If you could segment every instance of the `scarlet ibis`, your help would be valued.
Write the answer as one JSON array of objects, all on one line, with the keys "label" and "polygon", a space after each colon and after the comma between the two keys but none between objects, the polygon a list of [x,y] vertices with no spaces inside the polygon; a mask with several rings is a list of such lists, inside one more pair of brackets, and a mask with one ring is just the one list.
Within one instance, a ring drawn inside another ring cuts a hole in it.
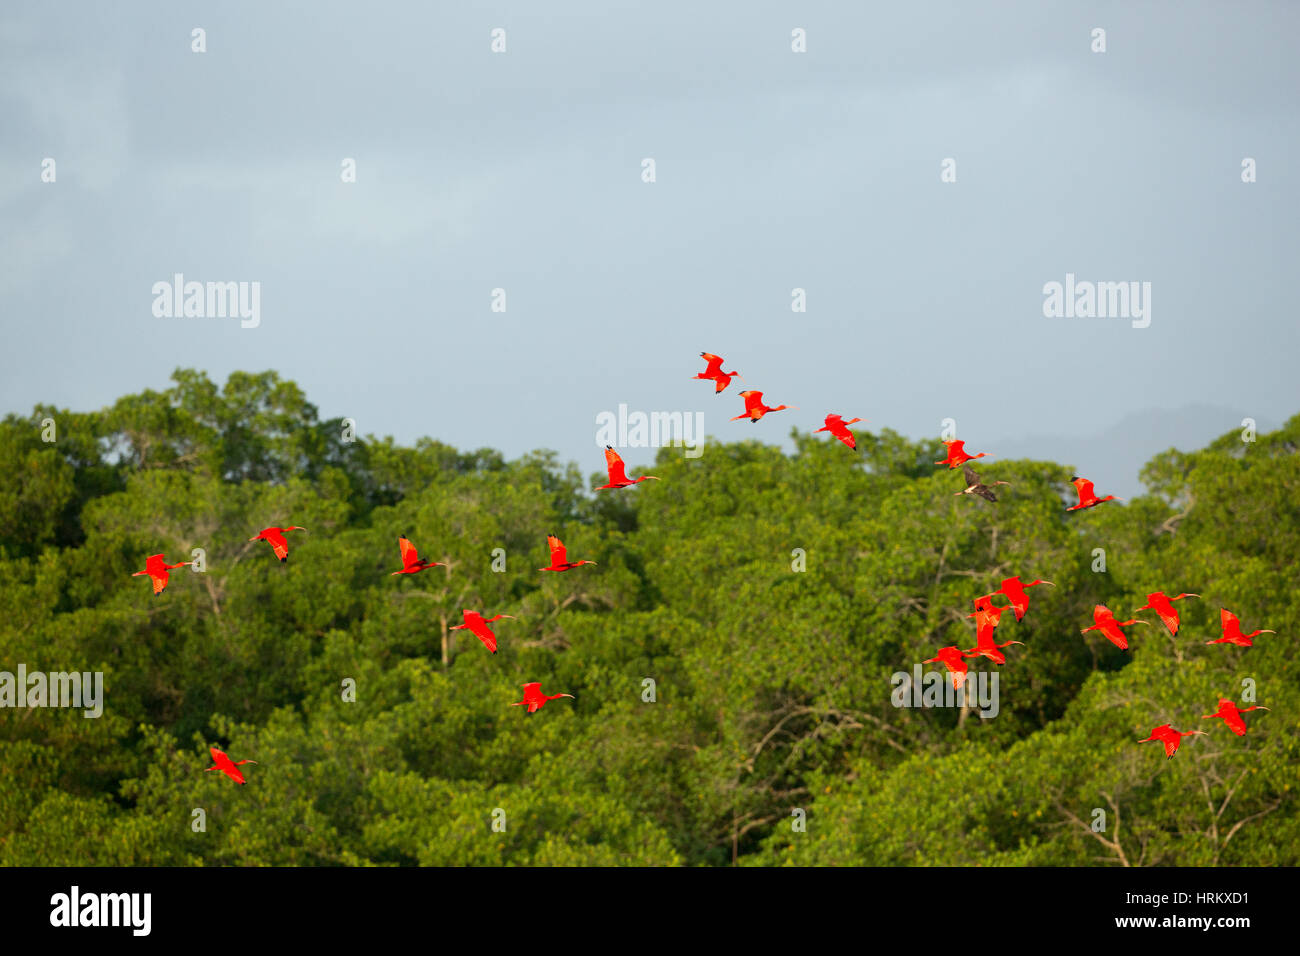
[{"label": "scarlet ibis", "polygon": [[495,634],[487,625],[500,619],[516,620],[513,616],[501,614],[485,619],[481,614],[469,609],[463,609],[464,624],[452,626],[449,630],[466,629],[471,630],[491,653],[495,654],[497,650],[497,643]]},{"label": "scarlet ibis", "polygon": [[1269,629],[1256,630],[1249,634],[1243,634],[1237,616],[1225,608],[1221,608],[1221,622],[1223,633],[1221,638],[1211,641],[1207,641],[1206,644],[1220,644],[1225,643],[1243,647],[1249,647],[1253,646],[1252,638],[1262,633],[1269,633],[1273,634],[1277,632]]},{"label": "scarlet ibis", "polygon": [[733,421],[747,418],[754,424],[768,413],[795,407],[783,405],[772,407],[765,405],[762,400],[763,392],[754,390],[747,390],[740,393],[745,403],[745,412],[730,419]]},{"label": "scarlet ibis", "polygon": [[188,565],[193,562],[181,562],[174,564],[167,564],[163,554],[147,556],[145,570],[136,572],[131,576],[149,576],[152,580],[154,596],[160,594],[167,587],[169,576],[169,570]]},{"label": "scarlet ibis", "polygon": [[977,656],[972,654],[966,654],[955,646],[940,648],[935,657],[922,662],[927,663],[937,662],[943,663],[950,673],[954,689],[959,689],[967,677],[968,667],[963,658],[965,656]]},{"label": "scarlet ibis", "polygon": [[1205,715],[1201,719],[1222,718],[1230,730],[1238,736],[1244,736],[1247,729],[1244,719],[1241,715],[1246,712],[1257,710],[1269,710],[1269,708],[1259,705],[1239,709],[1231,699],[1220,698],[1218,702],[1218,709],[1213,714]]},{"label": "scarlet ibis", "polygon": [[991,598],[992,595],[986,595],[976,599],[976,611],[966,616],[977,618],[977,629],[986,618],[990,627],[999,626],[1001,614],[1010,609],[1010,606],[999,607],[984,599]]},{"label": "scarlet ibis", "polygon": [[612,447],[607,445],[605,453],[609,480],[606,485],[598,486],[598,490],[624,488],[646,480],[661,480],[655,476],[646,475],[630,480],[625,473],[625,464],[622,458]]},{"label": "scarlet ibis", "polygon": [[565,546],[557,536],[547,535],[547,542],[551,558],[551,565],[537,570],[544,571],[564,572],[585,564],[596,565],[595,561],[580,560],[572,563],[566,560],[567,555]]},{"label": "scarlet ibis", "polygon": [[1176,637],[1180,624],[1179,614],[1171,602],[1191,597],[1197,597],[1201,595],[1185,592],[1171,598],[1167,596],[1162,592],[1157,591],[1147,595],[1147,604],[1136,609],[1134,613],[1146,610],[1151,610],[1156,612],[1169,631],[1171,635]]},{"label": "scarlet ibis", "polygon": [[1079,510],[1093,507],[1104,502],[1113,500],[1120,501],[1124,500],[1113,495],[1108,495],[1104,497],[1097,497],[1094,490],[1094,482],[1076,476],[1072,476],[1071,483],[1075,486],[1079,500],[1078,504],[1067,509],[1067,511]]},{"label": "scarlet ibis", "polygon": [[723,360],[720,356],[701,351],[700,356],[706,359],[707,365],[705,371],[694,376],[695,379],[711,380],[716,383],[715,394],[720,393],[730,384],[732,377],[738,377],[743,378],[738,371],[726,372],[722,370]]},{"label": "scarlet ibis", "polygon": [[246,781],[241,771],[236,768],[242,764],[256,764],[257,761],[247,759],[234,762],[223,752],[215,747],[210,747],[210,751],[215,764],[212,768],[206,768],[205,773],[214,770],[220,770],[238,784],[245,785]]},{"label": "scarlet ibis", "polygon": [[970,656],[984,656],[999,665],[1005,664],[1006,659],[1000,648],[1015,644],[1024,644],[1018,641],[1009,641],[1001,644],[995,643],[994,634],[1001,612],[1006,608],[986,608],[977,612],[977,642],[975,648],[962,652]]},{"label": "scarlet ibis", "polygon": [[438,562],[431,562],[419,558],[417,550],[407,536],[401,535],[398,540],[400,552],[403,563],[403,570],[391,572],[390,576],[410,574],[415,574],[427,569],[438,566],[445,566]]},{"label": "scarlet ibis", "polygon": [[527,706],[527,713],[532,714],[541,709],[548,701],[561,698],[577,699],[571,694],[565,694],[545,695],[541,690],[540,681],[523,684],[524,699],[518,702],[513,702],[511,706]]},{"label": "scarlet ibis", "polygon": [[1120,622],[1116,620],[1112,612],[1104,605],[1096,605],[1094,609],[1094,625],[1081,630],[1081,635],[1093,630],[1098,630],[1107,638],[1118,647],[1126,650],[1128,646],[1127,637],[1120,628],[1131,625],[1144,625],[1148,622],[1136,620]]},{"label": "scarlet ibis", "polygon": [[1052,582],[1041,579],[1036,579],[1032,582],[1022,583],[1017,575],[1001,581],[1001,587],[987,596],[990,600],[993,595],[1001,593],[1007,597],[1018,621],[1022,620],[1027,610],[1029,599],[1025,589],[1039,585],[1055,586]]},{"label": "scarlet ibis", "polygon": [[846,422],[840,415],[833,413],[826,416],[823,427],[817,429],[813,434],[826,431],[852,449],[856,448],[855,436],[849,431],[848,426],[865,420],[856,417]]},{"label": "scarlet ibis", "polygon": [[1009,485],[1009,482],[999,480],[986,485],[982,481],[980,475],[968,466],[965,465],[963,475],[967,485],[962,491],[957,492],[953,496],[960,496],[964,494],[973,494],[995,503],[997,498],[991,486],[1002,485]]},{"label": "scarlet ibis", "polygon": [[1172,758],[1178,749],[1182,736],[1199,735],[1209,735],[1202,731],[1178,732],[1168,724],[1153,728],[1149,737],[1137,742],[1146,742],[1157,740],[1163,743],[1167,757]]},{"label": "scarlet ibis", "polygon": [[297,526],[293,526],[285,528],[272,527],[263,529],[259,534],[249,539],[251,541],[264,540],[270,544],[277,558],[282,562],[287,561],[288,545],[283,533],[289,531],[307,529]]},{"label": "scarlet ibis", "polygon": [[947,464],[950,470],[959,467],[968,461],[987,456],[982,452],[972,456],[964,450],[964,440],[944,440],[943,443],[947,450],[947,457],[934,464]]}]

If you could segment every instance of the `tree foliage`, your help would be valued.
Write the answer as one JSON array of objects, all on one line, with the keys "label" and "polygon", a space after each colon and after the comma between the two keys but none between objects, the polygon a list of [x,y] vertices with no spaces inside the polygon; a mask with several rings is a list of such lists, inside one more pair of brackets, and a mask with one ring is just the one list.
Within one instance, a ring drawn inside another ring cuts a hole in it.
[{"label": "tree foliage", "polygon": [[[652,470],[662,481],[595,495],[579,470],[542,451],[511,462],[488,448],[465,454],[428,438],[409,448],[374,436],[348,440],[344,421],[323,421],[298,387],[273,373],[235,374],[221,387],[199,371],[179,370],[170,389],[131,395],[94,414],[40,407],[0,424],[0,671],[103,671],[107,700],[98,720],[64,708],[0,710],[0,862],[11,865],[644,865],[793,864],[1296,865],[1300,860],[1296,567],[1300,554],[1300,416],[1249,444],[1231,433],[1200,451],[1166,451],[1144,470],[1148,494],[1128,504],[1065,512],[1070,466],[1036,461],[997,462],[986,471],[1012,484],[996,505],[953,495],[957,473],[934,467],[939,443],[860,431],[858,449],[797,432],[793,455],[752,440],[710,444],[698,460],[664,447]],[[1017,639],[999,673],[1000,712],[988,720],[969,708],[895,708],[891,679],[948,644],[974,645],[971,600],[1014,574],[1056,583],[1035,589],[1024,621],[1005,616],[998,639]],[[1149,613],[1127,653],[1081,631],[1099,602],[1126,618],[1154,590],[1195,592],[1175,639]],[[177,569],[160,597],[132,575],[155,552],[181,562],[203,548],[206,570]],[[1200,717],[1250,688],[1269,710],[1249,713],[1245,738]],[[492,656],[459,624],[463,607],[517,617],[495,623],[501,651]],[[1248,650],[1217,644],[1219,607],[1235,609],[1248,629],[1273,628]],[[1187,739],[1174,760],[1139,739],[1163,722],[1211,734]],[[598,566],[543,575],[548,532]],[[250,537],[266,525],[302,525],[284,565]],[[395,578],[399,533],[447,567]],[[209,745],[256,761],[243,787],[207,768]],[[528,680],[571,694],[532,716],[511,705]]]}]

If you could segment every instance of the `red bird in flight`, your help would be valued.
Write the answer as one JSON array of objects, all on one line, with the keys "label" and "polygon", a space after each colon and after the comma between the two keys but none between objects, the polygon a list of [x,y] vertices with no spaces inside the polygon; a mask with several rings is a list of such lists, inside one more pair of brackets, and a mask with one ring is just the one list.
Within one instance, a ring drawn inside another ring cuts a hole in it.
[{"label": "red bird in flight", "polygon": [[865,421],[856,417],[846,422],[840,415],[833,413],[826,416],[823,427],[817,429],[813,434],[826,431],[852,449],[856,448],[855,436],[849,431],[848,426],[855,423]]},{"label": "red bird in flight", "polygon": [[700,356],[706,359],[707,365],[705,371],[694,376],[695,379],[710,380],[716,382],[715,394],[720,393],[729,385],[733,377],[744,378],[737,371],[727,372],[722,371],[723,360],[720,356],[701,351]]},{"label": "red bird in flight", "polygon": [[445,566],[438,562],[431,562],[419,558],[417,550],[407,536],[401,535],[398,540],[403,566],[402,570],[391,572],[390,576],[415,574],[427,569],[438,566]]},{"label": "red bird in flight", "polygon": [[1245,708],[1238,708],[1232,700],[1221,697],[1218,702],[1218,709],[1213,714],[1205,715],[1201,719],[1222,718],[1230,730],[1238,736],[1245,736],[1247,728],[1244,719],[1241,715],[1245,712],[1256,710],[1270,710],[1266,707],[1258,705]]},{"label": "red bird in flight", "polygon": [[966,654],[955,646],[940,648],[935,657],[922,662],[927,663],[939,662],[943,664],[951,674],[952,686],[956,689],[960,688],[967,676],[968,667],[962,656],[977,656],[973,654]]},{"label": "red bird in flight", "polygon": [[1276,631],[1267,629],[1257,630],[1249,634],[1243,634],[1238,617],[1225,608],[1221,608],[1221,623],[1224,635],[1218,639],[1206,642],[1206,644],[1220,644],[1225,643],[1243,647],[1249,647],[1253,646],[1252,638],[1262,633],[1276,634]]},{"label": "red bird in flight", "polygon": [[934,464],[947,464],[950,470],[959,467],[970,460],[985,457],[987,453],[980,453],[972,456],[964,450],[964,440],[944,440],[943,443],[947,450],[947,457]]},{"label": "red bird in flight", "polygon": [[501,614],[485,619],[481,614],[469,609],[463,609],[464,624],[452,626],[449,630],[466,629],[471,630],[491,653],[495,654],[497,650],[497,643],[495,634],[487,625],[500,619],[516,620],[513,616]]},{"label": "red bird in flight", "polygon": [[1018,575],[1002,580],[1000,588],[984,597],[990,599],[996,594],[1002,594],[1007,597],[1010,602],[1010,607],[1014,609],[1017,622],[1022,620],[1028,608],[1029,598],[1025,589],[1039,585],[1046,585],[1054,587],[1053,582],[1039,579],[1026,583],[1022,583]]},{"label": "red bird in flight", "polygon": [[987,607],[976,612],[977,624],[977,645],[968,651],[962,651],[968,656],[984,656],[1000,666],[1007,660],[1000,649],[1013,644],[1022,645],[1020,641],[1009,641],[998,645],[993,638],[1001,613],[1005,608]]},{"label": "red bird in flight", "polygon": [[527,714],[532,714],[541,709],[548,701],[566,697],[575,699],[573,694],[564,694],[546,695],[542,692],[540,681],[523,684],[524,697],[522,701],[511,703],[512,706],[527,706]]},{"label": "red bird in flight", "polygon": [[608,483],[602,486],[598,486],[597,490],[624,488],[646,480],[661,480],[655,476],[644,475],[635,479],[629,479],[626,474],[624,461],[621,457],[612,447],[607,445],[605,453],[608,473]]},{"label": "red bird in flight", "polygon": [[1000,607],[993,605],[989,599],[992,595],[985,595],[975,599],[976,611],[966,616],[977,618],[977,629],[986,619],[989,627],[997,627],[1000,623],[1000,617],[1005,611],[1010,610],[1010,606]]},{"label": "red bird in flight", "polygon": [[731,421],[747,418],[755,423],[768,413],[795,407],[783,405],[772,407],[765,405],[762,400],[763,392],[754,390],[747,390],[740,393],[745,403],[745,412],[732,418]]},{"label": "red bird in flight", "polygon": [[1094,609],[1094,625],[1080,631],[1084,634],[1093,630],[1098,630],[1107,638],[1119,648],[1126,650],[1128,646],[1127,637],[1120,628],[1131,625],[1144,625],[1148,622],[1136,620],[1120,622],[1116,620],[1112,612],[1104,605],[1097,605]]},{"label": "red bird in flight", "polygon": [[1100,498],[1096,496],[1093,482],[1073,475],[1070,482],[1075,486],[1079,500],[1077,505],[1068,507],[1067,511],[1079,510],[1089,508],[1111,500],[1120,501],[1124,500],[1113,495],[1108,495]]},{"label": "red bird in flight", "polygon": [[551,565],[537,570],[544,571],[564,572],[585,564],[596,565],[594,561],[581,560],[574,562],[566,561],[567,555],[566,548],[559,538],[553,535],[547,535],[547,543],[550,551]]},{"label": "red bird in flight", "polygon": [[1167,596],[1162,592],[1157,591],[1147,595],[1147,604],[1136,609],[1134,613],[1146,610],[1151,610],[1156,612],[1169,631],[1171,635],[1176,637],[1180,624],[1179,614],[1171,602],[1191,597],[1197,597],[1201,595],[1183,592],[1172,598]]},{"label": "red bird in flight", "polygon": [[293,526],[285,528],[270,527],[264,529],[257,535],[249,539],[249,541],[264,540],[270,544],[277,558],[282,562],[287,562],[288,545],[283,533],[289,531],[307,529],[297,526]]},{"label": "red bird in flight", "polygon": [[215,747],[210,747],[210,752],[215,763],[214,767],[206,768],[205,773],[214,770],[220,770],[238,784],[245,785],[246,781],[241,771],[236,768],[242,764],[256,764],[257,761],[247,759],[236,762],[232,762],[226,754]]},{"label": "red bird in flight", "polygon": [[1157,740],[1163,743],[1167,757],[1171,759],[1178,750],[1182,736],[1199,735],[1209,735],[1202,731],[1178,732],[1168,724],[1153,728],[1149,737],[1138,742],[1146,742]]},{"label": "red bird in flight", "polygon": [[164,554],[147,556],[145,570],[136,572],[131,576],[149,576],[152,580],[154,596],[156,596],[166,589],[169,577],[169,570],[189,565],[193,562],[181,562],[174,564],[166,564]]}]

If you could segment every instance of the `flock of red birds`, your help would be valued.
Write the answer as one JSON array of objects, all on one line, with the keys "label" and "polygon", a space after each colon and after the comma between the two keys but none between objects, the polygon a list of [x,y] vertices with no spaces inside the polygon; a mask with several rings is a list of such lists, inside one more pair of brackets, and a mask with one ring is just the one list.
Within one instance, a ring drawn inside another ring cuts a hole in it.
[{"label": "flock of red birds", "polygon": [[[491,654],[498,650],[496,634],[488,625],[500,619],[516,620],[513,616],[501,613],[488,618],[473,609],[463,609],[464,623],[453,626],[451,630],[468,630],[476,636]],[[170,570],[189,565],[193,562],[166,563],[164,554],[147,557],[145,570],[136,572],[132,576],[149,576],[152,580],[154,596],[159,595],[166,589]],[[420,558],[416,548],[405,534],[398,538],[402,569],[391,572],[393,576],[414,574],[443,564]],[[565,572],[583,565],[595,565],[594,561],[584,560],[568,561],[565,546],[557,536],[547,535],[547,542],[551,558],[550,564],[538,571]],[[523,699],[510,705],[526,707],[528,715],[537,712],[549,701],[561,698],[575,698],[572,694],[547,695],[542,691],[540,681],[523,684]],[[267,540],[279,562],[287,563],[288,547],[284,532],[307,529],[298,526],[265,528],[250,540]],[[240,785],[247,781],[238,767],[244,763],[257,764],[255,760],[232,761],[228,755],[215,747],[209,747],[215,764],[205,771],[219,770]],[[611,448],[607,452],[611,484],[604,487],[624,487],[645,479],[627,480],[622,461]]]},{"label": "flock of red birds", "polygon": [[[976,643],[973,648],[943,647],[923,663],[940,663],[949,671],[954,688],[961,688],[969,672],[965,659],[983,657],[1000,666],[1007,660],[1002,648],[1023,643],[1015,640],[998,643],[994,636],[1004,610],[1013,610],[1016,621],[1022,620],[1030,604],[1026,589],[1040,584],[1054,586],[1051,582],[1037,579],[1025,584],[1016,576],[1004,579],[998,590],[974,599],[976,626]],[[990,502],[998,501],[993,487],[1010,483],[999,480],[986,483],[968,463],[987,456],[985,452],[967,453],[963,440],[945,440],[946,457],[934,464],[963,469],[964,487],[954,495],[976,495]],[[1094,607],[1092,626],[1081,629],[1081,634],[1096,630],[1121,649],[1129,648],[1123,627],[1148,624],[1139,620],[1117,621],[1112,611],[1104,605]],[[1171,598],[1160,592],[1149,593],[1146,605],[1134,611],[1154,611],[1176,638],[1180,617],[1171,602],[1200,595],[1183,593]],[[1243,635],[1237,615],[1221,608],[1222,637],[1205,643],[1250,647],[1256,634],[1276,632],[1262,629]],[[1071,480],[1079,500],[1066,511],[1082,511],[1112,500],[1122,500],[1113,495],[1097,496],[1093,481],[1074,475]],[[1241,709],[1227,699],[1220,699],[1218,710],[1202,719],[1221,718],[1238,737],[1247,731],[1242,712],[1268,708],[1257,706]],[[701,353],[708,366],[694,378],[715,381],[715,394],[723,392],[739,372],[723,372],[724,359],[711,353]],[[762,391],[748,390],[740,393],[746,409],[732,421],[746,418],[755,423],[769,413],[794,406],[766,406]],[[863,419],[844,420],[840,414],[828,414],[818,432],[826,431],[852,449],[857,446],[848,426]],[[1202,731],[1178,732],[1167,724],[1156,727],[1142,742],[1163,741],[1168,758],[1175,754],[1182,736],[1206,733]],[[992,602],[999,593],[1010,602],[1001,608]]]},{"label": "flock of red birds", "polygon": [[[974,599],[977,644],[972,648],[945,647],[923,663],[941,663],[949,670],[954,689],[961,688],[968,674],[967,658],[985,657],[1000,666],[1007,661],[1002,649],[1022,641],[997,642],[994,635],[1004,612],[1011,609],[1017,622],[1023,619],[1030,603],[1026,588],[1053,583],[1038,579],[1025,583],[1017,576],[1004,579],[997,590]],[[996,503],[993,486],[1010,483],[1003,481],[985,482],[967,463],[986,456],[986,452],[970,455],[961,440],[946,440],[946,457],[934,464],[963,469],[964,487],[954,495],[971,494]],[[1106,606],[1095,606],[1092,625],[1080,632],[1098,631],[1122,650],[1129,646],[1123,627],[1148,623],[1140,620],[1118,621]],[[468,629],[495,655],[498,641],[489,624],[502,619],[515,620],[511,615],[499,614],[488,618],[471,609],[463,609],[464,622],[451,630]],[[1172,598],[1155,591],[1138,611],[1153,610],[1176,638],[1180,617],[1171,602],[1198,595],[1183,592]],[[645,475],[630,480],[623,460],[610,445],[605,448],[608,482],[596,490],[622,489],[657,477]],[[1205,643],[1250,647],[1256,634],[1276,632],[1262,629],[1243,635],[1237,615],[1221,608],[1222,637]],[[193,562],[167,563],[163,554],[148,556],[145,569],[132,575],[151,577],[155,597],[167,588],[169,571]],[[770,413],[796,406],[764,404],[762,391],[748,390],[739,393],[744,402],[744,412],[730,420],[747,419],[754,424]],[[413,575],[441,564],[420,558],[417,549],[405,534],[398,538],[402,567],[391,575]],[[722,357],[702,351],[707,367],[693,378],[715,382],[715,395],[723,392],[740,373],[724,371]],[[1243,712],[1269,709],[1258,706],[1239,709],[1230,699],[1222,698],[1215,713],[1202,719],[1219,718],[1239,737],[1247,732]],[[557,536],[547,535],[550,564],[537,570],[561,573],[596,562],[586,560],[568,561],[566,547]],[[816,432],[827,432],[853,450],[857,441],[848,426],[865,420],[831,413]],[[285,533],[305,527],[267,527],[248,540],[267,542],[280,562],[287,562],[289,548]],[[523,684],[523,699],[510,706],[524,706],[531,715],[550,701],[573,694],[544,695],[539,681]],[[1090,480],[1072,477],[1079,501],[1067,511],[1087,509],[1118,498],[1112,495],[1098,497]],[[1174,755],[1183,736],[1206,733],[1202,731],[1179,732],[1167,724],[1156,727],[1142,742],[1161,740],[1169,758]],[[241,785],[247,782],[238,767],[253,760],[233,761],[215,746],[210,748],[215,765],[206,771],[219,770]],[[999,594],[1010,603],[999,607],[992,602]]]}]

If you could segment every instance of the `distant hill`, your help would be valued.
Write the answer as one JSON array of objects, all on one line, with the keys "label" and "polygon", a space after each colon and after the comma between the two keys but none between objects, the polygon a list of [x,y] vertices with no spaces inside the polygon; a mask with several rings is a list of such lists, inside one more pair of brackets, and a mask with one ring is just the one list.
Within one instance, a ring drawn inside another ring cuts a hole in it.
[{"label": "distant hill", "polygon": [[[1242,420],[1250,413],[1224,406],[1200,404],[1176,409],[1152,409],[1132,412],[1105,430],[1090,436],[1079,436],[1066,433],[1004,439],[990,443],[990,448],[996,448],[998,460],[1026,458],[1059,462],[1076,468],[1079,474],[1094,481],[1100,494],[1111,493],[1130,498],[1146,491],[1139,479],[1140,470],[1153,456],[1172,447],[1187,451],[1199,449],[1226,432],[1240,429]],[[1256,417],[1256,428],[1260,432],[1276,429],[1279,423],[1268,417]]]}]

